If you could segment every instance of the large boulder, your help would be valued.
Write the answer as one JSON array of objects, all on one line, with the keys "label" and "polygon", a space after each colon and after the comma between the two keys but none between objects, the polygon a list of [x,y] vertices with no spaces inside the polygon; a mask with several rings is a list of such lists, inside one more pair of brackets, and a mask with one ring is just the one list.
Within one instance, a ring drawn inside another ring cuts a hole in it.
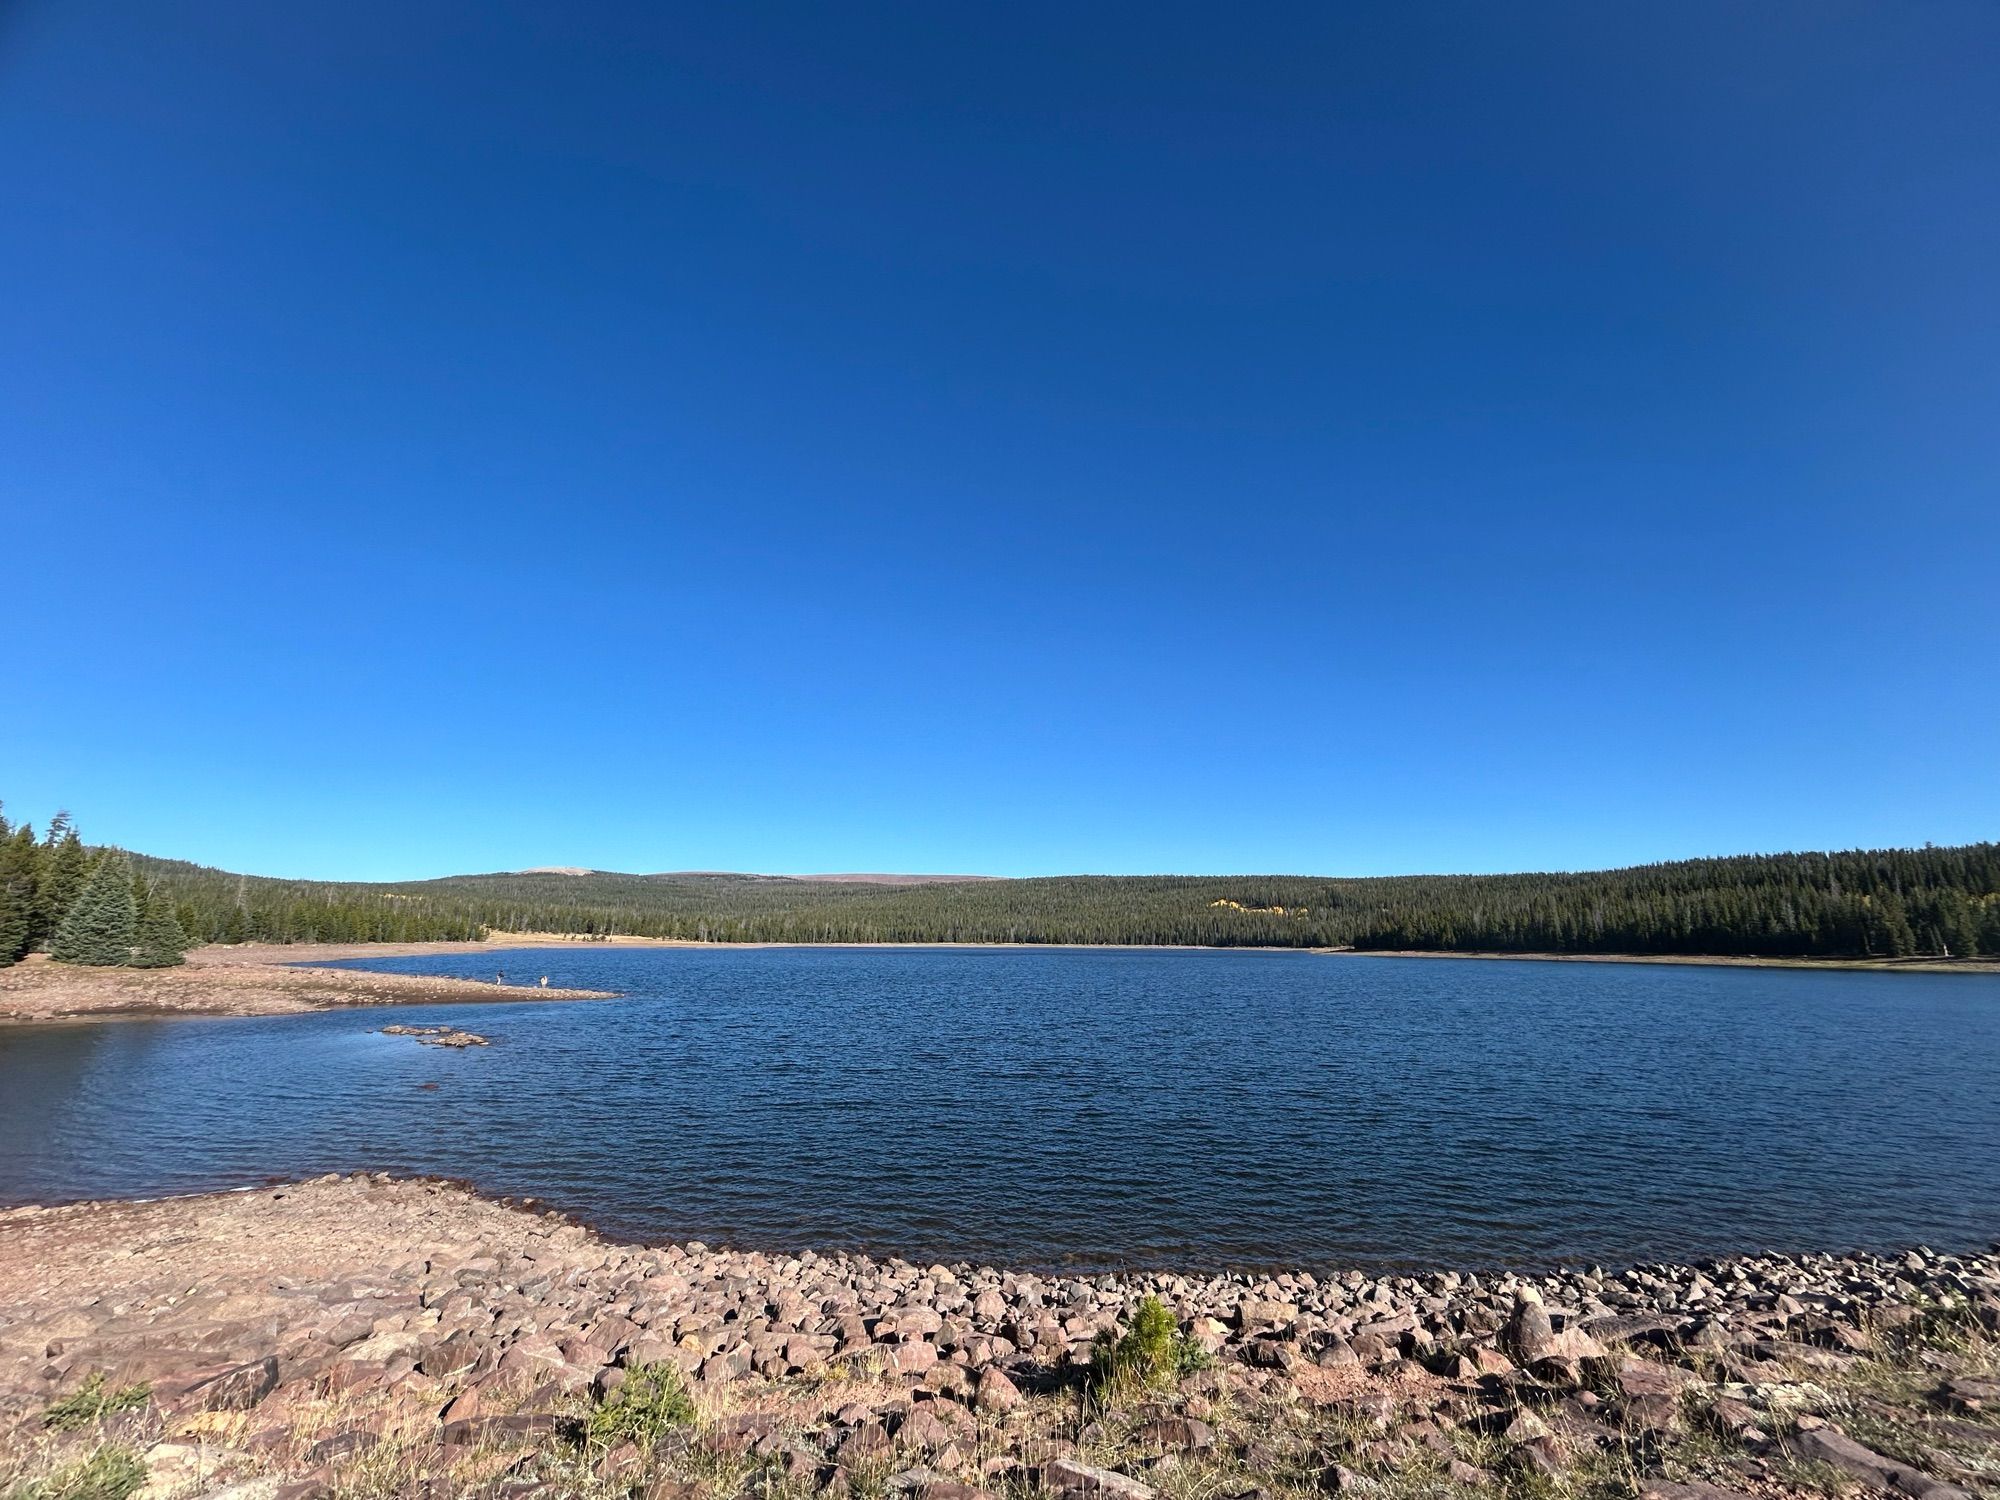
[{"label": "large boulder", "polygon": [[1020,1391],[1006,1373],[997,1366],[988,1366],[979,1376],[973,1399],[976,1408],[984,1412],[1004,1413],[1020,1405],[1023,1399]]},{"label": "large boulder", "polygon": [[1806,1459],[1828,1464],[1876,1488],[1893,1490],[1914,1500],[1970,1500],[1967,1492],[1903,1463],[1869,1449],[1831,1425],[1798,1430],[1789,1440],[1795,1452]]},{"label": "large boulder", "polygon": [[1297,1318],[1297,1309],[1290,1303],[1273,1299],[1246,1298],[1237,1305],[1236,1322],[1238,1329],[1247,1332],[1252,1330],[1289,1327]]},{"label": "large boulder", "polygon": [[1058,1458],[1047,1464],[1043,1472],[1045,1487],[1052,1490],[1105,1500],[1152,1500],[1156,1492],[1152,1486],[1128,1475],[1086,1464],[1074,1459]]},{"label": "large boulder", "polygon": [[1530,1364],[1554,1353],[1555,1334],[1550,1316],[1538,1297],[1525,1294],[1517,1297],[1501,1336],[1504,1347],[1522,1364]]},{"label": "large boulder", "polygon": [[156,1383],[153,1397],[164,1405],[238,1411],[247,1410],[261,1402],[279,1383],[279,1367],[276,1355],[267,1355],[262,1358],[221,1367],[191,1372],[183,1377]]}]

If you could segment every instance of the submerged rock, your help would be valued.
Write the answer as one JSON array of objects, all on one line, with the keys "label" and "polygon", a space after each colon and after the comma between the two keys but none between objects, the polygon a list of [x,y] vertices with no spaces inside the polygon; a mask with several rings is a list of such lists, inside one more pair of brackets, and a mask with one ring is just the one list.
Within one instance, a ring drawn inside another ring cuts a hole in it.
[{"label": "submerged rock", "polygon": [[422,1044],[454,1048],[490,1045],[490,1040],[484,1036],[447,1026],[413,1026],[394,1024],[381,1028],[381,1034],[414,1038]]}]

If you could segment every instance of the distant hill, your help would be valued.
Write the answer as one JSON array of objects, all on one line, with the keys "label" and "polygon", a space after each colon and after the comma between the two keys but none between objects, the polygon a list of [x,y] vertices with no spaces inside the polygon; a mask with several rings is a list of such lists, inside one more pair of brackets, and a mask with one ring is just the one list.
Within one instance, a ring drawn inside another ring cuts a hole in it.
[{"label": "distant hill", "polygon": [[[945,874],[841,873],[791,875],[756,874],[718,871],[678,871],[652,873],[638,878],[668,881],[722,879],[790,881],[839,884],[846,883],[908,886],[993,880],[1003,878],[983,875]],[[584,867],[548,866],[529,868],[509,873],[521,875],[542,875],[584,876],[607,873]]]},{"label": "distant hill", "polygon": [[978,875],[932,874],[840,873],[799,875],[791,878],[806,882],[871,884],[908,886],[936,884],[949,884],[996,880],[1002,877]]},{"label": "distant hill", "polygon": [[1733,856],[1596,872],[1342,878],[1300,875],[981,877],[850,875],[792,877],[720,872],[633,874],[562,867],[389,883],[321,882],[243,876],[169,860],[137,858],[140,873],[173,899],[190,933],[204,940],[359,941],[479,936],[489,929],[674,938],[700,941],[1117,943],[1522,952],[1849,957],[2000,953],[2000,843],[1956,847]]}]

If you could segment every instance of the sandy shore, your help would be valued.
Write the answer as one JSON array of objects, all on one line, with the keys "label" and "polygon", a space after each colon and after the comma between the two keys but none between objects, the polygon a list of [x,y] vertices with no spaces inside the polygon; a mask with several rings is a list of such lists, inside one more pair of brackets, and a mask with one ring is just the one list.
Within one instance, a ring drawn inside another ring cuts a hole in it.
[{"label": "sandy shore", "polygon": [[[1377,1500],[1773,1500],[1864,1492],[1911,1500],[1973,1500],[2000,1480],[2000,1261],[1987,1254],[1769,1257],[1524,1279],[1346,1273],[1075,1278],[893,1260],[618,1244],[561,1219],[443,1183],[358,1175],[202,1197],[0,1211],[0,1493],[293,1500],[402,1495],[767,1500],[1213,1500],[1258,1492],[1273,1500],[1359,1495]],[[1094,1339],[1128,1333],[1146,1296],[1165,1306],[1180,1352],[1156,1381],[1106,1385],[1092,1372]],[[667,1404],[626,1399],[640,1389],[674,1393]],[[107,1471],[124,1487],[83,1484]]]},{"label": "sandy shore", "polygon": [[55,964],[38,954],[0,972],[0,1024],[170,1016],[237,1016],[293,1014],[344,1007],[512,1001],[581,1000],[607,998],[604,993],[462,979],[308,967],[341,959],[423,953],[486,951],[481,944],[398,945],[251,945],[194,949],[183,966],[167,969],[100,968]]}]

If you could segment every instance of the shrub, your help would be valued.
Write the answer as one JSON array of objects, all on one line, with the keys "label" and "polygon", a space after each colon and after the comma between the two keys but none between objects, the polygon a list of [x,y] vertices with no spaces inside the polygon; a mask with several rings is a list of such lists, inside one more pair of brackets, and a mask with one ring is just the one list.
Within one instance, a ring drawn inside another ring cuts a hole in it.
[{"label": "shrub", "polygon": [[1211,1362],[1206,1349],[1180,1331],[1174,1315],[1157,1297],[1149,1295],[1140,1301],[1123,1336],[1109,1330],[1099,1334],[1092,1351],[1091,1384],[1099,1394],[1122,1388],[1156,1389],[1169,1386],[1191,1371],[1205,1367]]},{"label": "shrub", "polygon": [[57,1431],[75,1430],[95,1423],[108,1413],[142,1406],[150,1397],[150,1388],[146,1383],[106,1390],[102,1372],[94,1372],[73,1392],[50,1405],[43,1414],[44,1426]]},{"label": "shrub", "polygon": [[171,906],[162,898],[156,897],[137,926],[131,966],[142,968],[155,968],[182,965],[189,942]]},{"label": "shrub", "polygon": [[607,1448],[629,1441],[648,1449],[670,1429],[691,1424],[697,1415],[680,1370],[671,1364],[657,1363],[632,1367],[619,1387],[590,1413],[585,1423],[585,1437],[591,1445]]}]

